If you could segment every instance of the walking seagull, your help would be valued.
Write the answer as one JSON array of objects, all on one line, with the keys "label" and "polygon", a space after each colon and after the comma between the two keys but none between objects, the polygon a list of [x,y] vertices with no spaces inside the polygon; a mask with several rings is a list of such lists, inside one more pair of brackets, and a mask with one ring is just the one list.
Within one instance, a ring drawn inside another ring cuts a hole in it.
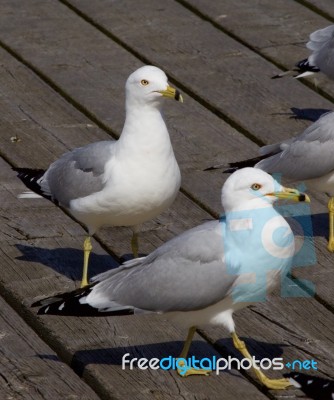
[{"label": "walking seagull", "polygon": [[[218,221],[211,221],[185,232],[159,247],[148,256],[128,261],[121,266],[94,277],[90,285],[72,292],[57,295],[37,302],[32,305],[41,307],[37,314],[47,314],[91,316],[120,315],[142,313],[158,313],[188,328],[188,335],[179,358],[186,360],[196,327],[203,327],[209,325],[222,325],[228,330],[232,337],[234,345],[246,359],[253,360],[244,343],[237,336],[233,319],[233,312],[259,301],[264,301],[267,295],[290,269],[295,250],[293,234],[288,223],[272,206],[276,199],[289,199],[295,201],[309,201],[308,196],[293,189],[284,188],[268,174],[258,169],[247,168],[236,172],[227,179],[222,190],[222,202],[226,214]],[[292,384],[286,379],[269,379],[253,365],[253,369],[259,380],[266,386],[273,389],[284,389]],[[207,375],[210,371],[190,367],[178,372],[184,376],[195,374]]]},{"label": "walking seagull", "polygon": [[169,85],[165,73],[155,66],[143,66],[130,75],[126,83],[126,117],[122,133],[118,140],[103,141],[90,144],[67,153],[51,164],[46,171],[23,168],[15,168],[19,177],[32,192],[27,192],[19,197],[45,197],[68,210],[73,216],[87,227],[88,235],[84,242],[84,261],[81,287],[87,285],[88,263],[90,253],[92,249],[91,237],[101,226],[131,226],[133,230],[131,245],[134,257],[138,257],[138,225],[157,216],[172,204],[180,188],[181,178],[179,167],[175,158],[168,131],[161,113],[164,98],[171,98],[183,102],[181,94]]}]

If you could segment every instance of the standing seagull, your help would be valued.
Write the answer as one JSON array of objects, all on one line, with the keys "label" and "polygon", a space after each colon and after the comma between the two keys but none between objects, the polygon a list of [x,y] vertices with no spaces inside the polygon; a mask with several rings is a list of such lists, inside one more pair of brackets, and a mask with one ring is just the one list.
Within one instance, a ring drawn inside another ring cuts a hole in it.
[{"label": "standing seagull", "polygon": [[179,190],[181,181],[180,171],[174,155],[168,131],[161,113],[162,104],[165,97],[183,101],[181,94],[169,85],[165,73],[155,66],[143,66],[130,75],[126,83],[126,117],[121,137],[116,141],[103,141],[90,144],[67,153],[50,165],[46,171],[22,168],[16,168],[19,177],[32,192],[27,192],[20,197],[45,197],[62,206],[87,227],[88,235],[84,242],[84,261],[81,287],[87,285],[88,261],[92,249],[91,237],[101,226],[131,226],[133,230],[131,245],[134,257],[138,257],[138,225],[157,216],[172,204]]},{"label": "standing seagull", "polygon": [[[287,222],[273,207],[273,202],[279,198],[300,201],[310,201],[306,195],[295,190],[284,188],[269,175],[263,171],[251,167],[236,172],[227,179],[222,190],[222,202],[226,215],[219,221],[211,221],[187,231],[164,244],[146,257],[128,261],[117,269],[108,271],[93,278],[93,283],[82,289],[52,297],[37,302],[32,306],[42,306],[37,313],[42,314],[77,315],[117,315],[150,312],[162,314],[188,328],[188,335],[180,356],[185,363],[196,327],[211,325],[222,325],[230,332],[235,346],[247,360],[252,358],[245,345],[236,334],[233,318],[233,312],[259,301],[264,301],[267,295],[290,269],[295,249],[293,234]],[[253,369],[259,380],[266,386],[273,389],[283,389],[291,385],[287,379],[269,379],[257,368],[253,365]],[[188,365],[179,372],[183,376],[210,373],[207,369],[192,368]]]},{"label": "standing seagull", "polygon": [[[309,189],[325,193],[331,198],[328,203],[329,219],[329,235],[328,250],[334,253],[334,142],[334,112],[329,112],[322,116],[305,130],[302,134],[283,142],[265,146],[260,149],[260,156],[255,158],[237,162],[229,163],[230,168],[224,172],[232,172],[240,168],[252,166],[263,170],[271,174],[278,173],[290,181],[304,181]],[[218,165],[207,169],[213,169],[222,167]]]},{"label": "standing seagull", "polygon": [[300,61],[296,64],[294,69],[276,75],[271,78],[274,79],[297,73],[296,78],[306,77],[320,71],[326,75],[329,79],[334,79],[334,24],[327,27],[316,31],[310,34],[310,39],[306,46],[312,52],[309,57]]}]

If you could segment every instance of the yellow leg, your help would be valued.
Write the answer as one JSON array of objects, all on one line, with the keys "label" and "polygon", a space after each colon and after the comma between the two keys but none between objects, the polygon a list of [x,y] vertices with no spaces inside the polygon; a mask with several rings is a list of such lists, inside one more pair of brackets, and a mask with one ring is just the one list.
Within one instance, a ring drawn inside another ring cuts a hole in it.
[{"label": "yellow leg", "polygon": [[186,358],[188,355],[192,340],[194,335],[196,331],[196,327],[192,326],[194,327],[189,328],[187,337],[184,343],[184,345],[180,355],[179,358]]},{"label": "yellow leg", "polygon": [[[252,368],[255,373],[257,377],[263,385],[270,389],[274,389],[278,390],[281,389],[285,389],[291,385],[290,381],[286,378],[276,379],[270,379],[259,369],[252,367]],[[252,358],[246,347],[245,342],[241,341],[235,332],[232,332],[232,336],[234,347],[246,358],[252,361]]]},{"label": "yellow leg", "polygon": [[[192,375],[206,375],[206,376],[210,374],[211,370],[206,369],[188,368],[184,368],[185,364],[186,363],[182,360],[183,361],[178,361],[178,364],[180,368],[177,368],[177,371],[180,376],[185,377]],[[177,359],[186,359],[188,355],[192,340],[194,335],[196,331],[196,327],[191,327],[188,332],[188,334],[182,350],[180,355]]]},{"label": "yellow leg", "polygon": [[330,252],[334,252],[334,198],[332,197],[331,197],[328,203],[329,219],[329,234],[328,249]]},{"label": "yellow leg", "polygon": [[82,276],[81,287],[84,287],[88,285],[88,265],[90,253],[92,249],[91,240],[90,236],[89,236],[85,239],[83,247],[84,253],[84,257],[83,272]]},{"label": "yellow leg", "polygon": [[138,258],[138,233],[135,231],[133,231],[133,235],[131,241],[131,245],[132,251],[134,258]]}]

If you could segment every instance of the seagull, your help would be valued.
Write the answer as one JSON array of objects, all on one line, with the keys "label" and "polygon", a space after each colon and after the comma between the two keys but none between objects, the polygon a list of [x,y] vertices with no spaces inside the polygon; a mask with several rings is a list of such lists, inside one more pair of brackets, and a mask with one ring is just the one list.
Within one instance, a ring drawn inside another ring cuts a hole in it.
[{"label": "seagull", "polygon": [[[232,337],[234,345],[246,359],[253,360],[244,342],[236,335],[233,313],[255,302],[264,301],[267,295],[290,270],[295,249],[293,235],[289,225],[283,217],[274,209],[273,204],[277,199],[289,199],[293,201],[309,202],[308,196],[294,189],[285,188],[264,171],[252,168],[245,168],[232,174],[226,181],[222,190],[222,204],[226,212],[220,220],[210,221],[187,231],[167,242],[145,257],[130,260],[117,268],[95,276],[90,285],[84,288],[50,297],[36,302],[31,305],[40,307],[37,314],[45,314],[90,316],[123,315],[149,313],[162,314],[170,320],[188,328],[188,335],[179,358],[186,360],[196,328],[211,325],[222,325],[228,330]],[[252,368],[258,378],[266,387],[274,389],[284,389],[292,384],[286,379],[268,379],[260,369]],[[206,369],[188,368],[184,376],[196,374],[205,375],[210,372]]]},{"label": "seagull", "polygon": [[[260,149],[260,156],[246,160],[229,164],[230,168],[224,172],[232,172],[237,169],[252,166],[263,170],[271,174],[276,173],[282,174],[283,177],[290,181],[303,181],[309,189],[327,194],[330,198],[328,203],[329,221],[329,233],[328,250],[334,253],[334,160],[333,156],[334,152],[334,112],[330,112],[323,115],[315,122],[311,125],[301,134],[280,143],[265,146]],[[219,168],[220,166],[207,168],[210,169]]]},{"label": "seagull", "polygon": [[310,39],[306,46],[312,52],[309,57],[300,61],[296,64],[294,69],[276,75],[271,78],[274,79],[297,73],[294,77],[296,78],[300,78],[312,75],[320,71],[326,75],[329,79],[334,79],[334,24],[327,27],[316,31],[310,34]]},{"label": "seagull", "polygon": [[168,131],[161,112],[164,98],[172,98],[183,103],[183,99],[179,91],[169,85],[165,73],[155,66],[143,66],[129,76],[126,83],[126,118],[120,138],[116,141],[112,140],[93,143],[70,151],[51,164],[47,170],[37,170],[25,168],[13,168],[18,172],[18,176],[30,190],[18,197],[24,198],[45,197],[63,207],[87,228],[88,234],[84,242],[84,260],[81,287],[88,285],[88,266],[89,256],[92,249],[91,237],[101,226],[132,226],[133,233],[131,244],[134,257],[138,257],[138,225],[157,216],[172,204],[180,188],[181,178],[179,167],[175,158]]}]

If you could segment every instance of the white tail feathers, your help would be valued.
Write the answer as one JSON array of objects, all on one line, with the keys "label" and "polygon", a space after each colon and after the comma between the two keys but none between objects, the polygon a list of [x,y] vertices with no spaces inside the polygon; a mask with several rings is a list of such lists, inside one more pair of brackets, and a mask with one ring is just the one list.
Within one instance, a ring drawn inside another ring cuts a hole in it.
[{"label": "white tail feathers", "polygon": [[303,78],[301,77],[306,77],[312,75],[314,75],[315,72],[311,71],[307,71],[305,72],[300,74],[294,77],[296,79]]},{"label": "white tail feathers", "polygon": [[42,198],[42,196],[35,193],[31,191],[26,191],[22,193],[17,196],[17,197],[21,199],[32,198]]},{"label": "white tail feathers", "polygon": [[289,380],[291,384],[297,388],[301,388],[303,386],[296,381],[296,380],[290,377]]}]

